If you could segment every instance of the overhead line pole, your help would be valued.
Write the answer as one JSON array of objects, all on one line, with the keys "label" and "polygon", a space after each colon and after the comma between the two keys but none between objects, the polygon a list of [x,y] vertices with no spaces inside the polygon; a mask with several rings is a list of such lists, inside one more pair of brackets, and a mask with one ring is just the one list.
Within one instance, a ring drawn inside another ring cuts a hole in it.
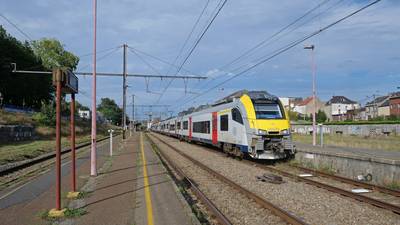
[{"label": "overhead line pole", "polygon": [[127,73],[126,66],[127,54],[126,49],[127,51],[127,46],[125,43],[123,46],[123,107],[122,120],[123,132],[123,136],[122,134],[123,139],[126,139],[126,91],[127,87],[126,83]]},{"label": "overhead line pole", "polygon": [[96,128],[97,130],[96,121],[97,118],[96,113],[96,49],[97,21],[97,0],[93,0],[94,22],[94,27],[93,52],[93,69],[92,90],[92,116],[91,120],[92,124],[91,136],[91,160],[90,175],[93,176],[97,176],[96,159]]}]

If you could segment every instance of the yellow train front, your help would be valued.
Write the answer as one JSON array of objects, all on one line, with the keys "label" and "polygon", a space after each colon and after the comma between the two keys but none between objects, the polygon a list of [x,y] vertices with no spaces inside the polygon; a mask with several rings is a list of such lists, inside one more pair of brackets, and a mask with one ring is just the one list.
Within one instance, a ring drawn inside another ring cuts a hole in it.
[{"label": "yellow train front", "polygon": [[278,97],[269,94],[263,91],[250,91],[241,95],[240,99],[241,107],[244,113],[246,132],[248,147],[247,152],[252,158],[261,159],[279,159],[292,157],[296,152],[294,144],[293,145],[290,129],[290,121],[288,116]]}]

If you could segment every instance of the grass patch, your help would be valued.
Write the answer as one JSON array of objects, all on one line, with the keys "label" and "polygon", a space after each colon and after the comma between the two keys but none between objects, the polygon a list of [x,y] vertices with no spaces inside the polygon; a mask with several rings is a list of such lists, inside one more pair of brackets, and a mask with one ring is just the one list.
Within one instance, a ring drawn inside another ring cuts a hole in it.
[{"label": "grass patch", "polygon": [[41,211],[37,214],[40,218],[44,220],[53,222],[58,221],[60,221],[66,218],[74,218],[82,216],[88,213],[87,212],[84,208],[79,208],[73,209],[67,208],[65,212],[64,213],[64,217],[60,217],[58,218],[49,216],[49,210],[45,210]]},{"label": "grass patch", "polygon": [[78,195],[77,199],[85,199],[83,198],[89,197],[92,192],[84,191],[80,191]]},{"label": "grass patch", "polygon": [[[367,149],[379,150],[396,151],[400,151],[400,138],[397,136],[391,136],[369,137],[354,136],[334,135],[324,135],[324,144],[330,146]],[[296,142],[310,144],[312,143],[312,135],[293,134],[293,140]],[[317,142],[319,142],[319,137],[317,137]]]},{"label": "grass patch", "polygon": [[[11,144],[0,144],[0,165],[23,160],[30,159],[34,158],[40,155],[54,151],[55,147],[55,142],[54,138],[49,140],[43,140],[27,141],[15,142]],[[90,135],[86,135],[84,136],[80,136],[76,137],[76,145],[90,141]],[[69,147],[70,143],[68,137],[62,137],[62,148]],[[101,135],[97,137],[100,138],[99,139],[105,136]]]},{"label": "grass patch", "polygon": [[394,190],[400,190],[400,182],[398,181],[384,181],[384,187]]}]

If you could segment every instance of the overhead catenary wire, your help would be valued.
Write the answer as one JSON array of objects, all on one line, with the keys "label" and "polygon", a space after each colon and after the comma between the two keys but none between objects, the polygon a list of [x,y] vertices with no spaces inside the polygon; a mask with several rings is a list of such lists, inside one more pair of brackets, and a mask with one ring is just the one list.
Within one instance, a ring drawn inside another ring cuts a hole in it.
[{"label": "overhead catenary wire", "polygon": [[[116,47],[118,48],[114,48],[110,49],[113,51],[110,51],[102,56],[100,57],[98,57],[96,61],[98,62],[106,58],[119,50],[122,47]],[[80,68],[80,70],[83,70],[87,68],[91,65],[93,64],[89,63],[85,65]]]},{"label": "overhead catenary wire", "polygon": [[0,18],[1,17],[14,27],[16,29],[24,36],[28,39],[28,40],[33,41],[33,40],[30,36],[9,19],[5,16],[2,14],[0,14]]},{"label": "overhead catenary wire", "polygon": [[[97,54],[109,51],[110,50],[122,48],[122,45],[118,45],[120,46],[109,48],[108,48],[96,51],[96,55]],[[81,58],[93,55],[95,53],[87,53],[85,54],[84,54],[77,56]]]},{"label": "overhead catenary wire", "polygon": [[362,7],[343,17],[327,25],[320,29],[309,34],[290,43],[278,49],[271,54],[265,58],[253,64],[253,65],[238,73],[221,82],[201,93],[188,100],[181,104],[181,106],[183,106],[190,102],[224,84],[247,72],[268,61],[276,57],[298,45],[307,40],[323,32],[336,25],[349,18],[370,7],[376,4],[382,0],[376,0]]},{"label": "overhead catenary wire", "polygon": [[[314,7],[307,11],[299,17],[294,20],[273,34],[264,39],[237,57],[218,69],[218,71],[224,71],[228,67],[232,66],[239,61],[244,58],[248,58],[250,55],[254,54],[257,50],[265,47],[275,42],[280,40],[280,39],[294,31],[308,23],[317,17],[325,13],[335,7],[344,0],[340,0],[330,7],[321,12],[309,19],[295,27],[292,26],[304,19],[313,12],[320,8],[331,0],[324,0]],[[217,74],[216,76],[209,79],[202,84],[199,88],[201,88],[220,78],[222,76]],[[248,64],[244,64],[234,69],[229,71],[230,74],[234,74],[234,72],[239,70],[249,65]],[[294,27],[292,29],[288,30],[290,27]],[[223,72],[222,74],[227,74]]]},{"label": "overhead catenary wire", "polygon": [[[211,20],[201,34],[183,61],[176,72],[175,75],[178,74],[191,55],[194,51],[204,36],[215,20],[217,16],[218,16],[222,9],[225,5],[227,1],[228,0],[223,0],[223,1],[222,5],[218,8],[218,10],[214,15]],[[163,91],[162,93],[156,102],[158,103],[161,99],[172,82],[174,80],[171,80]]]},{"label": "overhead catenary wire", "polygon": [[[140,53],[154,59],[163,63],[172,67],[179,68],[179,66],[175,64],[168,62],[168,61],[161,58],[148,53],[143,51],[144,50],[139,50],[138,48],[130,46],[127,47],[133,50],[137,53]],[[182,69],[182,70],[194,75],[199,75],[187,69],[183,68]]]}]

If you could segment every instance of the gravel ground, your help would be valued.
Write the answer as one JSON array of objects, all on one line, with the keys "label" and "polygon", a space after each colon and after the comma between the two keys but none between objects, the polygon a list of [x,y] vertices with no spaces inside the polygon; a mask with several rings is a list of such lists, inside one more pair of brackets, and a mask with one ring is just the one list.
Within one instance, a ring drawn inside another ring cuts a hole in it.
[{"label": "gravel ground", "polygon": [[188,160],[172,150],[154,138],[152,140],[158,145],[160,149],[172,159],[175,159],[178,166],[185,172],[187,176],[194,180],[198,185],[200,189],[217,207],[217,208],[227,216],[233,224],[246,224],[250,225],[261,224],[287,224],[281,220],[281,219],[270,212],[262,208],[256,203],[250,200],[235,189],[213,177],[207,172],[194,165]]},{"label": "gravel ground", "polygon": [[253,166],[204,150],[201,146],[180,142],[176,139],[156,134],[159,137],[198,160],[217,171],[250,190],[256,193],[275,204],[289,211],[294,212],[294,214],[305,219],[308,223],[315,224],[400,224],[400,216],[392,212],[357,201],[351,199],[304,183],[293,181],[287,178],[283,179],[287,182],[278,185],[264,182],[260,182],[255,179],[255,176],[265,174],[266,170]]}]

